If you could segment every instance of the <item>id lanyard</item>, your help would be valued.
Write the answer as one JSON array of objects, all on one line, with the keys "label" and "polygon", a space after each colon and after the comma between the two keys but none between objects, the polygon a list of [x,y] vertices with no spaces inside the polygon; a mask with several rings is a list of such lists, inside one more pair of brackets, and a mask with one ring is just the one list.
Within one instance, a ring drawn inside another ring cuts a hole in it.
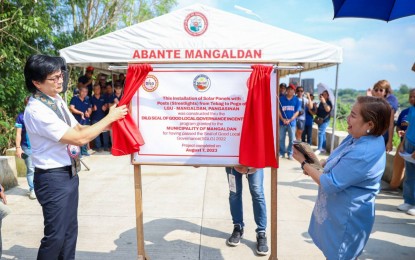
[{"label": "id lanyard", "polygon": [[[32,97],[38,100],[49,108],[56,113],[57,116],[69,126],[71,126],[71,123],[70,118],[64,107],[62,103],[60,103],[61,105],[61,110],[58,108],[57,103],[48,96],[43,93],[39,91],[37,91]],[[80,147],[78,146],[68,144],[67,147],[67,151],[71,161],[72,175],[73,176],[74,176],[79,172],[81,168],[80,163]],[[63,116],[62,114],[63,111]]]}]

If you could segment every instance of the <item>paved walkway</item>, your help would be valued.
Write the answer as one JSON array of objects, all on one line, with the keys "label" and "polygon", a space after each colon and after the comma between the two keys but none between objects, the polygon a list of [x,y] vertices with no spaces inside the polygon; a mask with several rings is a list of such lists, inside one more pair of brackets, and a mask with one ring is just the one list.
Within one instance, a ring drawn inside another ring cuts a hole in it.
[{"label": "paved walkway", "polygon": [[[225,240],[233,229],[227,200],[228,189],[224,168],[205,168],[158,166],[143,166],[143,177],[144,222],[146,250],[151,259],[248,259],[269,258],[255,256],[255,224],[253,218],[249,190],[244,188],[244,208],[246,224],[245,238],[237,248],[226,247]],[[86,160],[92,171],[80,171],[79,233],[76,256],[77,260],[136,259],[135,213],[133,168],[129,163],[129,157],[113,157],[104,153],[93,155]],[[278,195],[278,259],[324,259],[323,255],[313,244],[306,231],[318,188],[309,177],[302,175],[298,164],[285,158],[280,161]],[[410,216],[396,210],[396,206],[402,202],[401,195],[381,193],[377,199],[376,223],[369,241],[363,254],[359,259],[415,259],[415,217]],[[43,232],[42,212],[38,202],[29,200],[26,194],[27,188],[26,178],[19,178],[19,186],[7,191],[9,205],[13,212],[3,222],[3,259],[36,259],[36,254]],[[266,172],[265,186],[268,206],[270,202],[269,168]]]}]

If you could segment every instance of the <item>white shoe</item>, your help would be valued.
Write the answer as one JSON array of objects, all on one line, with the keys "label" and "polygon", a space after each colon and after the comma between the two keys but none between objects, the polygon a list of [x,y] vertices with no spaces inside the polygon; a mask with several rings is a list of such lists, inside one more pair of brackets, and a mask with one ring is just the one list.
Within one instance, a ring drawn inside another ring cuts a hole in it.
[{"label": "white shoe", "polygon": [[35,194],[34,190],[31,190],[29,194],[29,198],[33,200],[37,198]]},{"label": "white shoe", "polygon": [[322,152],[319,150],[316,150],[314,153],[316,154],[314,155],[318,155]]},{"label": "white shoe", "polygon": [[413,205],[405,203],[404,203],[400,205],[396,208],[401,211],[406,211],[406,212],[413,208],[415,208]]},{"label": "white shoe", "polygon": [[414,206],[410,208],[406,213],[410,215],[415,216],[415,206]]}]

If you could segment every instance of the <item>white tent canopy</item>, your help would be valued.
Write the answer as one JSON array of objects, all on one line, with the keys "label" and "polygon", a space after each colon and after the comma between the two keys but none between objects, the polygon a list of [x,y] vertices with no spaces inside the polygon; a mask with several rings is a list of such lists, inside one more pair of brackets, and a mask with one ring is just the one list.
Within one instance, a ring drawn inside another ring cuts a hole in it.
[{"label": "white tent canopy", "polygon": [[[60,55],[65,58],[68,64],[83,67],[89,65],[106,70],[111,65],[126,65],[128,63],[271,63],[280,66],[303,66],[305,71],[331,66],[342,62],[342,48],[260,22],[203,5],[196,4],[138,24],[68,47],[60,50]],[[282,74],[287,74],[291,71],[283,71]]]}]

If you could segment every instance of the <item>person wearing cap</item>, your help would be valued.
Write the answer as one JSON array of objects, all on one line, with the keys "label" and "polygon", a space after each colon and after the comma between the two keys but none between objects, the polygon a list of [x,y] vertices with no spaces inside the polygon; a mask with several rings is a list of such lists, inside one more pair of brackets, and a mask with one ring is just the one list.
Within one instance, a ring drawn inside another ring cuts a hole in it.
[{"label": "person wearing cap", "polygon": [[[296,118],[298,117],[301,106],[299,99],[294,95],[296,88],[294,84],[289,84],[286,90],[286,96],[280,96],[279,113],[279,119],[280,148],[279,152],[280,154],[280,158],[284,158],[284,157],[287,152],[287,157],[290,161],[294,158],[292,156],[293,154],[293,144],[294,136],[296,128]],[[287,149],[286,147],[286,134],[288,133],[289,141]]]},{"label": "person wearing cap", "polygon": [[92,94],[93,84],[93,77],[94,67],[90,66],[89,65],[86,69],[85,75],[79,77],[78,80],[78,86],[77,84],[78,92],[81,87],[87,87],[88,91],[87,97],[88,96],[89,98]]}]

